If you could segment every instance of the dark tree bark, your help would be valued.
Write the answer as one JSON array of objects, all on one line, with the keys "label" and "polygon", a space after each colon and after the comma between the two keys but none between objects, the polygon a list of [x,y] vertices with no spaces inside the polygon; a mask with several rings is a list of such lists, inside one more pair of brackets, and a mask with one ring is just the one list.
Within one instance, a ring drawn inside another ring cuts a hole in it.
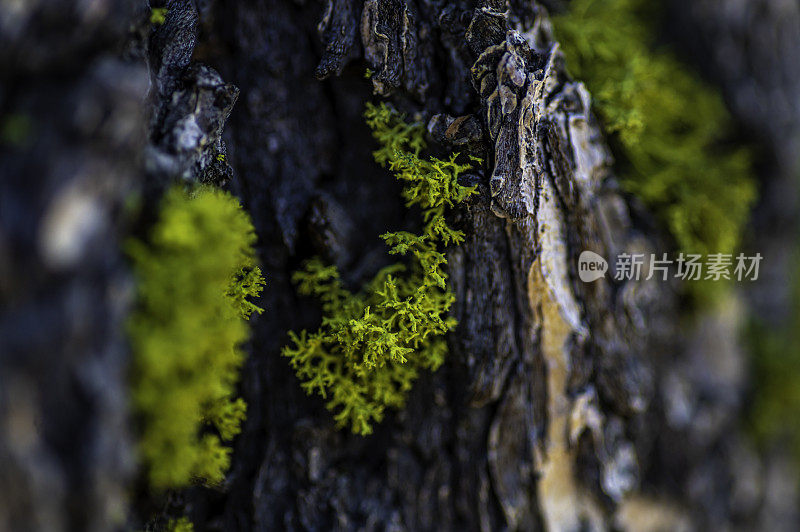
[{"label": "dark tree bark", "polygon": [[[673,285],[652,281],[583,283],[575,277],[577,257],[585,249],[609,258],[624,252],[650,253],[664,247],[651,214],[617,189],[612,157],[584,86],[569,77],[543,5],[532,1],[357,0],[228,2],[168,0],[165,23],[151,27],[148,6],[101,0],[69,9],[55,2],[0,4],[0,110],[5,130],[0,152],[0,493],[0,528],[102,530],[187,514],[198,530],[522,530],[751,528],[790,529],[796,520],[794,478],[781,459],[756,455],[739,427],[748,380],[744,353],[737,338],[745,304],[739,296],[687,323]],[[143,493],[137,478],[125,397],[128,354],[123,326],[133,287],[119,242],[148,225],[162,190],[180,180],[215,183],[236,192],[253,219],[266,283],[240,386],[249,410],[225,484],[218,489],[196,487],[158,499]],[[318,304],[298,297],[289,276],[314,254],[337,265],[354,288],[390,261],[378,234],[419,223],[403,204],[398,183],[372,160],[373,141],[361,115],[369,100],[384,100],[427,125],[434,153],[469,152],[485,160],[467,179],[480,191],[451,220],[468,235],[465,244],[447,251],[458,328],[449,336],[449,359],[437,373],[421,375],[401,412],[393,412],[367,438],[336,430],[321,398],[305,396],[281,351],[289,331],[318,326]],[[733,102],[737,118],[749,127],[770,129],[775,123],[739,98],[740,82],[719,69],[724,61],[712,57],[706,68]],[[790,152],[782,129],[763,138],[785,170]],[[700,25],[705,18],[675,2],[677,17]],[[748,36],[730,35],[723,19],[718,34],[735,49]],[[680,40],[717,50],[722,45],[713,31],[705,41]],[[797,75],[790,62],[776,62],[774,76]],[[783,126],[795,135],[800,121],[796,112]],[[142,211],[130,210],[130,197],[141,198]],[[795,99],[797,82],[780,88]],[[797,37],[796,9],[789,32]]]}]

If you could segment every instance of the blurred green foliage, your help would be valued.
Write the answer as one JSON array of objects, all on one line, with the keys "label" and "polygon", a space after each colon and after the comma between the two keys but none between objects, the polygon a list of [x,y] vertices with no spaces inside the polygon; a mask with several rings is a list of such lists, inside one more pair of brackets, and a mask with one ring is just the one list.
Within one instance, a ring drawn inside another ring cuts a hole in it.
[{"label": "blurred green foliage", "polygon": [[800,249],[795,248],[791,273],[792,309],[789,319],[783,324],[767,323],[756,316],[752,317],[748,337],[752,354],[752,368],[754,387],[748,420],[751,431],[759,445],[766,447],[775,443],[786,443],[794,455],[796,462],[800,463],[800,311]]},{"label": "blurred green foliage", "polygon": [[186,516],[176,519],[172,519],[168,522],[167,527],[167,532],[193,532],[194,530],[193,524],[189,520]]},{"label": "blurred green foliage", "polygon": [[586,84],[594,99],[595,108],[607,131],[612,135],[621,183],[627,191],[636,195],[658,214],[669,229],[680,250],[691,253],[732,253],[738,245],[756,192],[747,151],[724,145],[731,130],[729,116],[720,97],[666,50],[653,48],[652,4],[643,0],[572,0],[567,13],[552,18],[571,73]]},{"label": "blurred green foliage", "polygon": [[132,404],[141,423],[139,450],[147,469],[150,483],[156,489],[183,487],[193,480],[213,484],[221,482],[228,467],[230,450],[222,442],[231,440],[239,431],[246,409],[245,401],[234,397],[239,370],[244,358],[240,347],[250,334],[246,321],[253,312],[262,311],[247,299],[258,296],[264,283],[253,250],[256,237],[249,217],[234,197],[222,190],[202,186],[189,193],[176,186],[165,194],[157,222],[147,242],[132,239],[127,246],[137,282],[137,303],[128,323],[132,354]]},{"label": "blurred green foliage", "polygon": [[4,144],[13,147],[23,147],[30,142],[33,132],[33,124],[31,119],[28,115],[20,113],[13,113],[0,117],[0,147]]},{"label": "blurred green foliage", "polygon": [[473,193],[474,189],[458,185],[457,177],[471,166],[457,163],[456,153],[448,159],[420,158],[420,151],[425,147],[423,124],[405,122],[403,117],[386,107],[367,104],[365,118],[381,148],[374,152],[376,162],[390,169],[403,184],[403,195],[407,205],[421,207],[424,223],[422,234],[394,232],[381,235],[393,254],[410,257],[409,264],[400,263],[384,268],[356,294],[345,289],[335,266],[327,266],[315,258],[293,276],[301,295],[313,295],[321,300],[324,315],[321,327],[315,332],[289,333],[293,345],[284,348],[283,355],[289,358],[307,393],[317,393],[327,400],[326,407],[334,413],[338,427],[349,426],[354,433],[365,435],[372,432],[372,423],[382,421],[386,407],[400,408],[420,369],[435,370],[443,363],[447,348],[443,335],[455,327],[456,321],[447,315],[454,298],[446,284],[445,257],[439,245],[459,244],[464,238],[463,233],[452,228],[445,222],[445,211]]},{"label": "blurred green foliage", "polygon": [[167,8],[152,8],[150,15],[150,23],[154,25],[162,25],[165,23],[168,10]]}]

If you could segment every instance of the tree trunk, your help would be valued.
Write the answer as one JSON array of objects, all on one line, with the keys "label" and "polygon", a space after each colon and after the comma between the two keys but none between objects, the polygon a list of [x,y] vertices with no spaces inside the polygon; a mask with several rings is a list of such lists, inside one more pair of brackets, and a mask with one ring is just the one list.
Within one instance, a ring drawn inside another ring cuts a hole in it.
[{"label": "tree trunk", "polygon": [[[660,251],[665,247],[651,213],[618,190],[611,153],[583,85],[569,76],[544,7],[533,1],[354,0],[230,2],[169,0],[164,24],[150,26],[148,6],[101,0],[70,9],[55,3],[0,4],[0,109],[4,121],[0,189],[0,474],[0,526],[7,529],[84,530],[163,524],[165,516],[187,515],[198,530],[580,530],[688,530],[702,527],[791,529],[796,516],[794,479],[780,456],[758,456],[739,426],[748,383],[746,361],[738,336],[746,302],[737,294],[688,322],[673,285],[655,280],[581,282],[576,271],[582,250],[606,257]],[[135,439],[127,411],[125,318],[133,289],[121,242],[150,223],[162,190],[180,180],[215,183],[233,190],[253,218],[266,284],[242,376],[241,394],[248,403],[247,420],[234,445],[233,462],[222,488],[197,487],[157,497],[144,493],[135,468]],[[372,161],[373,141],[362,117],[365,101],[384,100],[426,126],[434,153],[468,152],[484,159],[467,179],[479,190],[456,214],[452,223],[466,233],[466,243],[446,251],[458,327],[450,335],[448,360],[437,372],[419,376],[402,411],[391,413],[367,438],[336,429],[322,399],[306,396],[281,351],[290,330],[315,329],[320,320],[318,302],[299,297],[289,278],[305,259],[318,255],[338,266],[353,289],[391,260],[378,234],[415,224],[393,177]],[[717,79],[734,100],[734,83],[722,74]],[[132,215],[131,198],[139,198],[142,211]],[[741,120],[751,108],[733,106]]]}]

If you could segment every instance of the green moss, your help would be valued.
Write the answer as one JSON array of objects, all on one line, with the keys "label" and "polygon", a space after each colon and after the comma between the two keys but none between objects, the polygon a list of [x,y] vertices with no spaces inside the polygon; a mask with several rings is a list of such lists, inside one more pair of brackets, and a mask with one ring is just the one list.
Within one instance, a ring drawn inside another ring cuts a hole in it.
[{"label": "green moss", "polygon": [[595,108],[615,144],[621,182],[625,189],[642,199],[667,225],[680,250],[691,253],[732,253],[737,247],[755,195],[755,185],[750,176],[749,157],[745,151],[724,146],[725,137],[730,131],[729,117],[720,97],[696,77],[669,52],[654,50],[651,44],[652,30],[642,9],[650,5],[643,0],[573,0],[567,13],[554,17],[553,21],[570,70],[579,79],[585,82],[594,99]]},{"label": "green moss", "polygon": [[753,355],[752,370],[754,389],[748,419],[750,430],[757,443],[765,447],[777,442],[787,445],[794,454],[795,460],[800,464],[800,385],[800,291],[800,249],[794,249],[793,272],[791,281],[792,299],[792,312],[786,323],[780,324],[767,323],[757,317],[752,318],[748,338]]},{"label": "green moss", "polygon": [[193,524],[189,520],[186,516],[176,519],[172,519],[168,522],[167,527],[167,532],[193,532],[194,530]]},{"label": "green moss", "polygon": [[424,228],[421,235],[404,232],[386,233],[380,237],[391,247],[389,253],[409,257],[409,265],[397,264],[383,269],[357,293],[352,293],[343,286],[337,269],[313,258],[294,277],[301,294],[315,296],[321,300],[324,315],[321,327],[315,332],[289,333],[293,344],[283,349],[308,394],[316,393],[326,399],[339,427],[349,426],[354,433],[365,435],[372,432],[372,423],[382,421],[386,408],[400,408],[420,370],[436,370],[443,362],[447,349],[443,335],[455,327],[455,319],[446,316],[454,299],[446,284],[445,257],[439,246],[463,242],[464,234],[449,227],[445,220],[445,211],[474,192],[474,188],[460,187],[456,178],[470,165],[456,163],[457,154],[446,160],[420,158],[419,153],[425,147],[422,124],[409,123],[386,107],[368,104],[364,116],[381,148],[374,152],[375,161],[392,171],[404,185],[403,193],[407,206],[419,206],[423,212]]},{"label": "green moss", "polygon": [[168,10],[167,8],[152,8],[150,16],[150,23],[154,25],[160,25],[164,24]]},{"label": "green moss", "polygon": [[213,484],[222,481],[229,464],[230,449],[223,444],[238,434],[246,409],[245,401],[234,397],[238,373],[244,357],[240,347],[248,336],[247,320],[252,312],[262,312],[247,299],[259,294],[264,283],[252,249],[256,238],[250,219],[233,196],[217,189],[202,187],[189,194],[176,186],[165,195],[158,220],[148,242],[134,240],[127,244],[137,282],[137,305],[128,322],[128,327],[133,356],[132,373],[132,404],[141,423],[139,450],[152,486],[157,489],[184,486],[195,480]]}]

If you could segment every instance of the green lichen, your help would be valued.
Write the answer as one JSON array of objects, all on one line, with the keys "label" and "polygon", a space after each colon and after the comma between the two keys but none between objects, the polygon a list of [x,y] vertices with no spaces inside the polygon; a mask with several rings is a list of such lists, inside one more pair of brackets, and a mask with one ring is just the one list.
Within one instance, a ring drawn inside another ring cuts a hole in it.
[{"label": "green lichen", "polygon": [[380,235],[390,248],[389,253],[408,257],[408,264],[398,264],[384,268],[356,294],[344,287],[336,267],[324,265],[318,258],[310,261],[293,277],[301,294],[320,298],[324,315],[321,327],[315,332],[289,333],[293,345],[285,347],[282,354],[288,358],[307,393],[316,393],[326,399],[339,427],[349,426],[354,433],[365,435],[372,432],[372,423],[382,421],[387,408],[402,408],[409,389],[421,370],[435,371],[443,362],[447,349],[443,335],[455,327],[456,321],[447,315],[454,297],[447,287],[446,260],[440,246],[461,243],[464,234],[450,227],[445,220],[445,210],[464,200],[474,189],[458,185],[457,177],[471,166],[456,162],[457,153],[445,160],[434,158],[423,159],[418,155],[425,146],[422,124],[405,122],[403,117],[386,107],[367,104],[365,118],[381,148],[374,152],[375,161],[391,170],[404,186],[403,193],[407,206],[418,206],[422,211],[424,227],[421,235],[401,231]]},{"label": "green lichen", "polygon": [[154,25],[161,25],[165,23],[166,17],[168,10],[167,8],[152,8],[150,15],[150,23]]},{"label": "green lichen", "polygon": [[749,406],[748,425],[755,440],[761,447],[768,447],[775,444],[784,445],[792,452],[796,463],[800,464],[800,389],[798,385],[800,379],[800,248],[795,244],[791,274],[792,306],[790,315],[782,324],[769,323],[756,316],[751,317],[748,338],[752,354],[753,395]]},{"label": "green lichen", "polygon": [[240,348],[248,336],[247,320],[252,313],[262,311],[247,299],[257,297],[264,283],[253,250],[256,238],[251,222],[236,198],[218,189],[203,186],[190,193],[176,187],[165,195],[157,221],[148,241],[133,240],[127,244],[137,282],[137,304],[127,324],[133,353],[131,401],[141,425],[139,451],[147,470],[150,483],[156,489],[182,487],[193,481],[215,484],[222,481],[230,460],[230,449],[223,444],[238,434],[246,409],[245,401],[234,397],[239,369],[245,357]]},{"label": "green lichen", "polygon": [[166,531],[170,532],[193,532],[194,530],[193,524],[189,520],[186,516],[176,519],[172,519],[168,522]]},{"label": "green lichen", "polygon": [[622,185],[658,213],[669,229],[679,249],[691,253],[732,253],[737,247],[755,195],[748,154],[744,151],[723,145],[730,130],[730,120],[721,98],[695,76],[668,51],[655,50],[652,45],[652,32],[645,9],[651,6],[643,0],[572,0],[566,14],[554,17],[553,21],[571,72],[586,84],[594,99],[595,107],[616,148]]}]

